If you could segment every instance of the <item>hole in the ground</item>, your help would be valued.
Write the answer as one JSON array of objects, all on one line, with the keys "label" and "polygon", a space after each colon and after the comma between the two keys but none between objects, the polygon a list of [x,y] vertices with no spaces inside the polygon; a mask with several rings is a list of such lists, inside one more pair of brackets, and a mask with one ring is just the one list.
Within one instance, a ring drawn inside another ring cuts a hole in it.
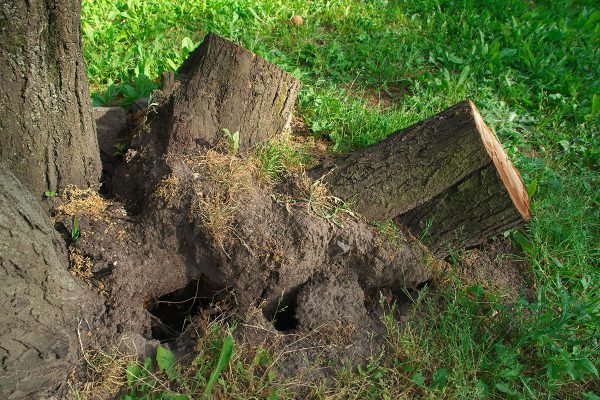
[{"label": "hole in the ground", "polygon": [[264,314],[267,319],[271,321],[276,329],[281,332],[289,332],[295,330],[299,324],[296,316],[297,304],[297,290],[283,295],[275,304],[270,307],[265,308]]},{"label": "hole in the ground", "polygon": [[150,306],[148,310],[153,316],[152,327],[152,337],[162,342],[177,339],[190,323],[193,317],[199,315],[203,309],[210,309],[225,296],[224,290],[215,286],[201,276],[199,279],[193,280],[183,288],[163,296],[154,301]]},{"label": "hole in the ground", "polygon": [[411,294],[418,294],[419,291],[433,284],[433,281],[431,280],[427,280],[417,285],[415,290],[413,290]]}]

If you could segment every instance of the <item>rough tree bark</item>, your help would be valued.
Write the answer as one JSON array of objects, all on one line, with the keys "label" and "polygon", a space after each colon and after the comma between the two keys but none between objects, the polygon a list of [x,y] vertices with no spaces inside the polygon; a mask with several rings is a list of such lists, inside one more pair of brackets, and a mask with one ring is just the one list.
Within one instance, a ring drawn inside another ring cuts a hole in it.
[{"label": "rough tree bark", "polygon": [[[199,47],[193,51],[179,69],[177,80],[173,85],[169,114],[170,120],[168,130],[169,138],[169,147],[178,147],[169,150],[176,152],[192,148],[195,143],[214,145],[217,140],[224,138],[223,129],[228,129],[231,133],[239,132],[239,150],[243,151],[281,131],[289,124],[300,83],[297,79],[249,51],[213,33],[209,33]],[[171,89],[164,88],[168,95]]]},{"label": "rough tree bark", "polygon": [[77,335],[78,325],[81,320],[80,332],[85,339],[94,315],[99,315],[100,303],[90,289],[68,272],[68,262],[63,239],[55,232],[45,212],[41,209],[36,200],[5,166],[0,163],[0,261],[2,288],[0,295],[0,397],[10,399],[35,398],[46,399],[55,396],[62,399],[68,377],[77,360],[80,346]]},{"label": "rough tree bark", "polygon": [[[92,291],[68,272],[69,263],[63,239],[57,234],[32,193],[38,198],[45,191],[57,191],[69,184],[84,186],[97,184],[101,170],[98,147],[81,48],[80,27],[80,0],[23,1],[0,0],[0,74],[1,78],[0,93],[0,261],[2,280],[0,296],[0,397],[12,399],[31,398],[63,398],[66,394],[66,382],[79,356],[80,345],[84,345],[94,316],[100,314],[101,303]],[[83,338],[81,343],[77,337],[78,328]]]},{"label": "rough tree bark", "polygon": [[[476,171],[430,200],[396,218],[396,222],[406,227],[414,234],[420,236],[424,244],[437,256],[444,257],[453,249],[463,249],[483,243],[488,239],[521,224],[529,219],[529,211],[525,204],[525,199],[521,202],[516,202],[512,199],[496,169],[492,164]],[[523,210],[518,210],[517,204],[523,205]]]},{"label": "rough tree bark", "polygon": [[2,80],[0,92],[0,158],[33,193],[39,195],[48,190],[55,191],[69,184],[88,186],[97,184],[101,173],[101,166],[81,47],[80,26],[80,0],[55,0],[49,1],[1,0],[0,5],[0,26],[2,39],[0,43],[0,75]]},{"label": "rough tree bark", "polygon": [[521,177],[494,134],[482,119],[477,109],[471,101],[464,101],[434,116],[393,134],[384,141],[318,167],[311,172],[313,176],[320,177],[334,194],[344,199],[353,201],[356,209],[368,218],[376,220],[396,219],[410,228],[417,237],[427,230],[428,242],[439,256],[447,251],[446,241],[472,246],[529,219],[529,199]]}]

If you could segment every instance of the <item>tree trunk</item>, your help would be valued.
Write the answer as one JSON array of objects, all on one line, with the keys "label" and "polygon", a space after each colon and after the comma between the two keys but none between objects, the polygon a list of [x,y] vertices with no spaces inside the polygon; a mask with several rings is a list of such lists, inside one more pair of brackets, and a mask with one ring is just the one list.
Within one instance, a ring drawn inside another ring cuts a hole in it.
[{"label": "tree trunk", "polygon": [[2,283],[0,291],[0,397],[4,399],[63,398],[68,377],[79,358],[80,345],[77,335],[78,325],[81,320],[81,334],[85,339],[90,325],[95,324],[91,316],[99,314],[100,304],[97,298],[80,280],[76,280],[68,271],[68,262],[63,240],[55,231],[34,197],[24,188],[7,168],[0,162],[0,267],[2,271]]},{"label": "tree trunk", "polygon": [[[179,152],[193,148],[194,143],[213,145],[219,140],[226,139],[223,130],[227,129],[232,134],[239,131],[239,150],[244,151],[280,132],[289,124],[300,83],[297,79],[247,50],[215,34],[209,33],[201,44],[181,66],[170,104],[169,143],[169,152]],[[167,96],[171,90],[171,85],[164,89]]]},{"label": "tree trunk", "polygon": [[377,144],[333,161],[330,165],[319,166],[312,172],[313,176],[321,175],[328,188],[337,196],[354,202],[355,209],[370,219],[383,220],[393,218],[409,227],[415,235],[420,236],[427,228],[428,242],[439,255],[445,252],[445,242],[449,240],[455,244],[474,245],[529,219],[529,199],[520,175],[512,164],[495,135],[483,121],[473,102],[464,101],[430,118],[398,132]]},{"label": "tree trunk", "polygon": [[97,184],[101,171],[99,153],[81,48],[80,29],[80,0],[27,1],[0,0],[0,23],[2,38],[0,45],[0,75],[2,79],[0,94],[0,158],[36,197],[47,190],[56,191],[68,184],[87,186]]}]

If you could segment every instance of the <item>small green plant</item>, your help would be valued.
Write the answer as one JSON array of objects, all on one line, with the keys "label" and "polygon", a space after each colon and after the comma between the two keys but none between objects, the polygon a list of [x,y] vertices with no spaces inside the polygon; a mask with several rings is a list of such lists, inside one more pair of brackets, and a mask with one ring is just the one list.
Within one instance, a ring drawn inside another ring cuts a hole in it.
[{"label": "small green plant", "polygon": [[[153,372],[153,363],[151,358],[147,357],[143,365],[136,363],[130,363],[127,368],[126,373],[127,377],[128,393],[121,399],[126,400],[140,400],[144,399],[161,400],[187,400],[189,397],[164,388],[164,383],[160,381],[156,373]],[[179,376],[176,366],[175,358],[172,352],[159,344],[156,351],[156,363],[159,371],[165,374],[168,379],[176,380]]]},{"label": "small green plant", "polygon": [[426,240],[429,234],[430,229],[433,223],[433,218],[428,218],[424,223],[422,227],[422,229],[419,235],[419,240],[423,242],[425,240]]},{"label": "small green plant", "polygon": [[92,104],[94,107],[107,106],[114,102],[118,96],[119,92],[114,83],[112,79],[109,79],[106,91],[102,92],[97,92],[92,94]]},{"label": "small green plant", "polygon": [[239,150],[240,138],[239,130],[233,133],[228,129],[227,128],[223,128],[222,130],[228,142],[229,150],[230,154],[237,155]]},{"label": "small green plant", "polygon": [[[195,43],[192,39],[187,36],[182,39],[181,46],[182,55],[184,58],[188,56],[200,43]],[[174,63],[173,63],[174,68],[176,71],[177,67]]]},{"label": "small green plant", "polygon": [[448,370],[445,368],[439,368],[434,371],[432,375],[431,382],[429,385],[426,385],[424,376],[421,372],[417,372],[412,375],[411,380],[418,386],[432,390],[439,389],[443,389],[446,385],[448,381]]},{"label": "small green plant", "polygon": [[[173,353],[162,345],[157,346],[155,360],[157,369],[154,369],[152,360],[149,356],[142,365],[136,362],[130,363],[126,369],[128,392],[121,400],[139,400],[143,399],[164,400],[184,400],[197,397],[200,389],[204,400],[210,400],[214,387],[219,382],[221,373],[229,365],[234,349],[232,334],[226,334],[221,341],[216,338],[206,343],[213,347],[220,344],[217,361],[207,381],[204,377],[206,365],[199,365],[195,373],[186,373],[177,362]],[[210,333],[219,334],[221,329],[212,328]],[[171,389],[175,386],[179,387],[179,392]],[[264,355],[259,359],[264,361]],[[258,352],[255,359],[259,357]],[[190,398],[191,393],[195,394]]]},{"label": "small green plant", "polygon": [[52,198],[57,196],[57,192],[53,191],[47,191],[43,193],[46,198]]},{"label": "small green plant", "polygon": [[77,242],[77,241],[80,237],[80,229],[77,217],[73,215],[72,220],[71,237],[71,241],[73,242]]},{"label": "small green plant", "polygon": [[126,153],[127,149],[126,145],[121,143],[116,143],[113,147],[114,149],[113,153],[113,157],[122,158],[124,158]]},{"label": "small green plant", "polygon": [[157,89],[157,85],[142,71],[139,71],[133,80],[132,85],[126,84],[122,85],[119,90],[121,95],[123,96],[122,105],[128,105],[133,103],[137,100],[143,98],[148,98],[155,89]]}]

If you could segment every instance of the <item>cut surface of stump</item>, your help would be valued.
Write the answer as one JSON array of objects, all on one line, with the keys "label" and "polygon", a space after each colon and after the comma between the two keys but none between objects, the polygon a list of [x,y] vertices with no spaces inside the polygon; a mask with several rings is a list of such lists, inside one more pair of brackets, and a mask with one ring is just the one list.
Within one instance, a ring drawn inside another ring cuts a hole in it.
[{"label": "cut surface of stump", "polygon": [[520,174],[513,164],[496,136],[483,120],[476,106],[469,100],[469,104],[472,110],[476,125],[487,152],[491,159],[500,178],[514,205],[521,216],[527,222],[530,218],[530,200],[522,178]]},{"label": "cut surface of stump", "polygon": [[484,122],[474,104],[468,100],[453,106],[442,112],[398,132],[379,143],[333,161],[331,164],[318,167],[312,172],[313,176],[321,175],[324,182],[335,195],[353,202],[357,210],[368,218],[375,220],[395,219],[406,226],[418,237],[427,232],[426,244],[433,246],[434,254],[443,255],[447,250],[447,241],[464,247],[475,245],[530,219],[529,198],[521,176],[510,160],[496,136]]}]

